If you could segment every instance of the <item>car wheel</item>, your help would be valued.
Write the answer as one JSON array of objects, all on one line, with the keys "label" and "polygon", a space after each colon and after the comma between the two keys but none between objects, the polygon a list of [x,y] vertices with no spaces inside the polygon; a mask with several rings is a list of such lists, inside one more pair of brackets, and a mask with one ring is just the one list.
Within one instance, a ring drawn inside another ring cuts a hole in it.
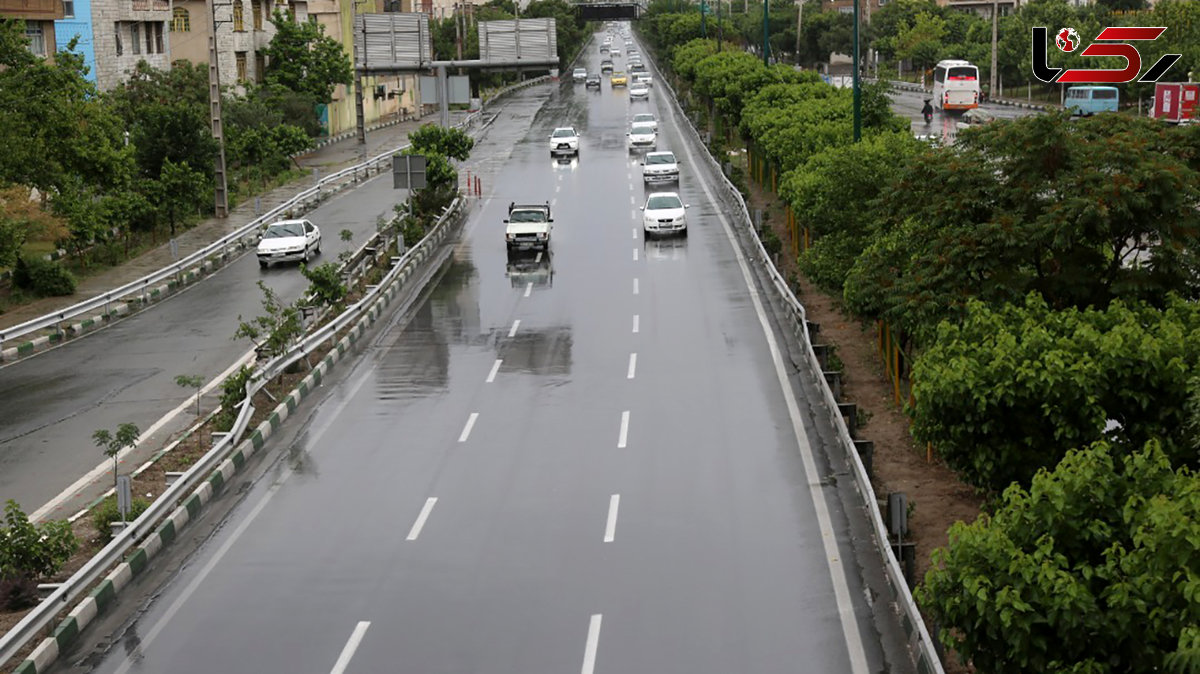
[{"label": "car wheel", "polygon": [[316,244],[315,254],[320,256],[321,252],[321,241],[319,238]]},{"label": "car wheel", "polygon": [[681,232],[681,237],[686,238],[687,238],[688,234],[688,230],[686,226],[685,226]]}]

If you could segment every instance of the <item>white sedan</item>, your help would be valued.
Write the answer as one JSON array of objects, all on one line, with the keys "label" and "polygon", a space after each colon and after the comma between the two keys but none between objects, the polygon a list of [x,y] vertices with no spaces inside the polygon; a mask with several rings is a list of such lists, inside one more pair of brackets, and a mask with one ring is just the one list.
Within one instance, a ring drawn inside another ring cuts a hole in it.
[{"label": "white sedan", "polygon": [[655,115],[652,113],[638,113],[633,116],[631,121],[632,125],[647,124],[656,130],[657,128],[657,121]]},{"label": "white sedan", "polygon": [[648,99],[649,95],[649,90],[645,83],[639,82],[635,82],[629,89],[629,95],[631,99]]},{"label": "white sedan", "polygon": [[687,224],[685,210],[690,206],[683,203],[677,193],[671,192],[651,193],[642,209],[643,213],[643,229],[646,237],[658,234],[678,233],[687,236]]},{"label": "white sedan", "polygon": [[627,135],[631,149],[656,149],[656,144],[657,136],[655,128],[648,124],[635,124]]},{"label": "white sedan", "polygon": [[321,236],[319,228],[307,220],[284,220],[269,225],[264,231],[256,251],[260,266],[266,268],[276,262],[297,261],[308,262],[311,256],[320,254]]},{"label": "white sedan", "polygon": [[554,130],[549,140],[550,154],[553,156],[559,154],[573,154],[578,155],[579,151],[579,137],[576,131],[573,127],[559,127]]}]

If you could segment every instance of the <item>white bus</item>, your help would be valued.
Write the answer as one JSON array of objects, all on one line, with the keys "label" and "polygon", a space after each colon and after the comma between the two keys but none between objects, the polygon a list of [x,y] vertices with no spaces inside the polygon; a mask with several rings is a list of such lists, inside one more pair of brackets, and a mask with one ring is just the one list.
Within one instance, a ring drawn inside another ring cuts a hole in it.
[{"label": "white bus", "polygon": [[967,110],[979,107],[980,89],[978,68],[967,61],[961,60],[943,60],[936,65],[934,72],[933,95],[933,105],[942,110]]}]

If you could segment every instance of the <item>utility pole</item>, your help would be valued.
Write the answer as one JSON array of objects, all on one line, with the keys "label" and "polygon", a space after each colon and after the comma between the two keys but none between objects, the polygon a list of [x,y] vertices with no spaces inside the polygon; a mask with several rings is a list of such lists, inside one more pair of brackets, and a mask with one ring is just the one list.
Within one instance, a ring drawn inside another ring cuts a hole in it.
[{"label": "utility pole", "polygon": [[770,50],[769,45],[769,0],[763,0],[763,41],[762,45],[763,57],[763,62],[764,66],[769,66],[769,54]]},{"label": "utility pole", "polygon": [[[360,156],[365,158],[366,136],[363,86],[364,84],[367,54],[367,26],[364,18],[362,29],[362,39],[360,48],[356,52],[356,61],[359,53],[362,58],[362,68],[356,62],[354,88],[355,92],[356,120],[357,130],[357,142],[360,147]],[[352,2],[352,22],[357,23],[357,2]]]},{"label": "utility pole", "polygon": [[723,39],[723,31],[721,23],[721,0],[717,0],[717,9],[716,13],[718,42],[717,47],[717,52],[720,53]]},{"label": "utility pole", "polygon": [[223,124],[217,43],[217,35],[216,4],[215,0],[210,0],[211,17],[211,28],[209,42],[209,73],[211,122],[213,139],[217,142],[218,148],[214,163],[214,208],[216,217],[223,218],[228,217],[228,202],[226,166],[223,133]]},{"label": "utility pole", "polygon": [[801,36],[802,24],[802,17],[804,2],[806,0],[798,0],[797,5],[798,11],[796,31],[795,56],[796,65],[800,65]]},{"label": "utility pole", "polygon": [[701,23],[702,29],[702,37],[707,38],[706,24],[706,20],[707,6],[706,0],[700,0]]},{"label": "utility pole", "polygon": [[460,4],[456,2],[454,8],[454,17],[456,32],[457,59],[462,61],[463,35],[461,20]]},{"label": "utility pole", "polygon": [[993,98],[997,93],[998,48],[998,0],[993,0],[992,25],[991,61],[990,76],[990,86],[988,94],[989,99]]},{"label": "utility pole", "polygon": [[853,81],[853,141],[857,143],[861,140],[861,103],[860,70],[859,26],[860,16],[860,0],[854,0],[853,7]]}]

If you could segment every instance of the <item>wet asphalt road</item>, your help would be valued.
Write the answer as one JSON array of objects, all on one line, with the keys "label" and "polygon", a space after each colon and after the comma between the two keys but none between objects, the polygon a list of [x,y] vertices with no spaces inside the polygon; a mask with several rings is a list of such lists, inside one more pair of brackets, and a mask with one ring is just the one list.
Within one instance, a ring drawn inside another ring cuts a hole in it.
[{"label": "wet asphalt road", "polygon": [[[600,93],[567,84],[529,90],[505,110],[471,160],[486,187],[439,277],[412,311],[379,333],[357,366],[340,374],[295,437],[272,438],[269,449],[285,451],[274,472],[254,485],[223,527],[114,643],[110,654],[72,672],[374,672],[526,674],[537,672],[704,674],[851,671],[849,649],[862,650],[871,671],[909,671],[897,658],[899,639],[876,634],[857,565],[846,541],[860,516],[828,498],[841,559],[833,563],[850,573],[845,609],[863,636],[856,642],[845,633],[811,493],[824,478],[806,472],[763,331],[734,252],[689,160],[683,163],[682,197],[691,204],[688,240],[643,241],[637,207],[645,198],[639,168],[624,146],[629,116],[645,109],[660,114],[660,145],[678,151],[683,140],[657,88],[648,103],[633,103],[605,83]],[[501,221],[511,201],[553,201],[553,254],[508,258]],[[583,131],[581,159],[558,163],[547,156],[551,128],[568,122]]]},{"label": "wet asphalt road", "polygon": [[[932,94],[898,90],[892,90],[890,96],[892,103],[892,110],[897,114],[910,119],[912,134],[917,135],[934,135],[940,137],[945,145],[952,142],[957,132],[956,124],[961,118],[961,113],[939,111],[935,109],[932,123],[927,126],[921,113],[925,98],[931,98]],[[990,104],[986,104],[980,107],[997,119],[1012,119],[1039,114],[1041,113],[1037,110]]]},{"label": "wet asphalt road", "polygon": [[[286,301],[296,300],[308,285],[296,264],[282,264],[261,271],[254,254],[245,255],[211,277],[176,296],[84,339],[75,340],[49,352],[0,368],[0,503],[13,498],[30,514],[106,459],[90,437],[99,428],[114,430],[119,423],[134,422],[144,431],[196,391],[175,385],[176,375],[201,375],[207,383],[252,347],[248,339],[232,340],[240,315],[248,319],[261,314],[261,294],[254,284],[261,278]],[[386,173],[353,191],[339,195],[306,216],[323,230],[322,253],[311,264],[335,261],[340,251],[357,249],[376,228],[376,216],[390,211],[397,198]],[[53,513],[54,517],[68,517],[110,485],[112,478]],[[144,450],[125,461],[127,471],[137,466],[162,444],[146,441]],[[194,407],[181,415],[164,432],[181,429],[194,420]],[[340,240],[339,231],[349,228],[355,235],[349,244]],[[212,411],[210,402],[202,412]]]}]

